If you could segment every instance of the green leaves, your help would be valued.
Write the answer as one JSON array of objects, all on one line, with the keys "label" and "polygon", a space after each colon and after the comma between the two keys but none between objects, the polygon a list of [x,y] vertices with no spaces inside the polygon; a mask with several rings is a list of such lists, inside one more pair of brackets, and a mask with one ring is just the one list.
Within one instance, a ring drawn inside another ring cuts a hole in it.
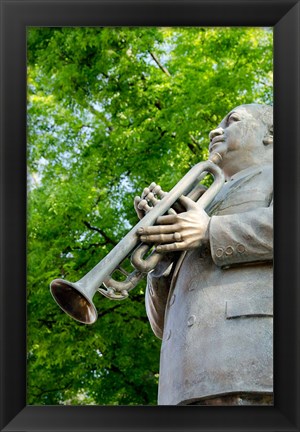
[{"label": "green leaves", "polygon": [[75,282],[107,254],[138,221],[132,204],[134,197],[153,181],[160,184],[164,190],[170,190],[190,167],[208,156],[208,134],[233,107],[249,102],[272,103],[272,30],[263,28],[124,28],[65,27],[61,28],[28,28],[28,404],[69,404],[150,405],[156,403],[160,341],[153,335],[145,313],[144,298],[145,281],[132,291],[128,300],[113,302],[97,294],[93,299],[100,313],[97,323],[92,326],[84,326],[73,321],[56,306],[49,292],[49,284],[53,278],[62,277]]}]

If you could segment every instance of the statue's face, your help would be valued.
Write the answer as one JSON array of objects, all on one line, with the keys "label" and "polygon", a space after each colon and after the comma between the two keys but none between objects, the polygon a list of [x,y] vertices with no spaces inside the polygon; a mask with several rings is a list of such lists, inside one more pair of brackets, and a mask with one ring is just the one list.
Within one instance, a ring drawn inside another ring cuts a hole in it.
[{"label": "statue's face", "polygon": [[210,154],[214,151],[219,152],[223,157],[223,168],[225,172],[226,164],[235,165],[234,171],[253,165],[254,160],[260,155],[264,147],[263,140],[267,133],[267,127],[260,119],[260,111],[255,105],[242,105],[232,110],[221,122],[218,127],[210,132],[209,136],[210,140],[209,148]]},{"label": "statue's face", "polygon": [[220,151],[217,149],[223,149],[227,151],[237,151],[241,149],[245,151],[255,151],[256,148],[262,146],[263,139],[266,133],[266,126],[259,120],[259,111],[254,108],[250,109],[245,106],[239,106],[231,111],[221,122],[218,127],[209,133],[210,140],[209,151]]}]

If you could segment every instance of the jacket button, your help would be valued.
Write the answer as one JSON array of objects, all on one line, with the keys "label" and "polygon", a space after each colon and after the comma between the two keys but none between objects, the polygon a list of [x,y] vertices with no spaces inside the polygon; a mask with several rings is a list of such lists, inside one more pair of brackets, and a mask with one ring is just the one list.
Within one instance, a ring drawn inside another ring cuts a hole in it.
[{"label": "jacket button", "polygon": [[240,243],[237,247],[237,251],[240,253],[244,253],[245,251],[245,246],[241,244]]},{"label": "jacket button", "polygon": [[216,251],[216,255],[219,259],[223,254],[223,249],[222,248],[218,248]]},{"label": "jacket button", "polygon": [[232,255],[234,250],[233,251],[233,247],[232,246],[228,246],[225,251],[225,254],[228,256]]},{"label": "jacket button", "polygon": [[196,316],[195,315],[191,315],[188,319],[187,323],[189,327],[193,326],[196,320]]}]

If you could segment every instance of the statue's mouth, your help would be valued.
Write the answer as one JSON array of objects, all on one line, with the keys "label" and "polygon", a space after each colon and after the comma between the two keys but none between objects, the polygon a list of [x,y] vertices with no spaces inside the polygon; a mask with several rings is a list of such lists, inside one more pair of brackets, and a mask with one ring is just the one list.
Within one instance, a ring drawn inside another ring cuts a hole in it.
[{"label": "statue's mouth", "polygon": [[212,139],[209,145],[209,150],[211,153],[214,149],[214,147],[216,147],[218,143],[223,142],[224,142],[225,138],[224,135],[219,135],[221,136],[217,136]]}]

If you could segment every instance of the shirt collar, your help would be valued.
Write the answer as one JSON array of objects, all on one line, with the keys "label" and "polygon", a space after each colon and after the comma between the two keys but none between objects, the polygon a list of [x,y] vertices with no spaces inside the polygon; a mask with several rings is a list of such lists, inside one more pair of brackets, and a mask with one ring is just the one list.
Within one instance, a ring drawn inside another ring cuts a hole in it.
[{"label": "shirt collar", "polygon": [[262,172],[263,168],[262,166],[251,166],[253,167],[249,167],[238,172],[232,176],[230,177],[228,181],[233,181],[247,176],[251,174],[254,174]]}]

